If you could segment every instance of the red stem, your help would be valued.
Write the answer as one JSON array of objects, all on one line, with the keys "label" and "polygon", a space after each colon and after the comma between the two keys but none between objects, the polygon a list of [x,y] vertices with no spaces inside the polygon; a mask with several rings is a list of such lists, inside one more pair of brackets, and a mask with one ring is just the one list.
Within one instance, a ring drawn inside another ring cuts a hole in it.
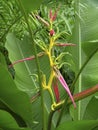
[{"label": "red stem", "polygon": [[[97,92],[98,92],[98,84],[95,86],[90,88],[79,93],[74,95],[73,97],[75,101],[77,101],[85,98]],[[68,102],[69,103],[71,103],[70,99]]]}]

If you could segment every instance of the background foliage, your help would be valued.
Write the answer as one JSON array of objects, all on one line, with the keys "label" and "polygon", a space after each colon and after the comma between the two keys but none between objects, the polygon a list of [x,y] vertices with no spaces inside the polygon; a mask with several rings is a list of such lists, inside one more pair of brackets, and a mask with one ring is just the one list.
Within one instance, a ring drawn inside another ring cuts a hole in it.
[{"label": "background foliage", "polygon": [[[30,61],[27,61],[17,64],[13,67],[9,68],[10,64],[15,61],[21,59],[34,55],[34,50],[32,41],[30,37],[27,24],[25,20],[24,15],[19,5],[16,1],[10,0],[0,0],[0,55],[0,122],[1,130],[32,130],[41,130],[43,126],[42,125],[42,108],[40,96],[40,87],[38,83],[37,75],[37,68],[34,60]],[[98,10],[98,2],[95,0],[81,0],[83,1],[75,0],[56,0],[52,1],[50,0],[36,1],[26,0],[22,0],[21,3],[28,16],[28,20],[30,24],[32,31],[33,38],[38,44],[42,41],[48,45],[49,43],[48,35],[49,31],[47,27],[37,19],[36,20],[35,14],[40,16],[47,21],[49,21],[49,10],[53,8],[53,11],[58,10],[57,18],[54,24],[54,28],[57,33],[63,32],[57,42],[67,43],[65,42],[71,42],[76,44],[76,47],[65,47],[60,50],[57,46],[55,49],[55,55],[59,55],[62,51],[66,52],[66,51],[70,52],[72,56],[68,56],[64,57],[63,61],[66,61],[71,64],[71,67],[63,66],[62,71],[63,75],[69,84],[71,85],[69,81],[71,78],[71,73],[73,73],[76,77],[80,69],[87,59],[95,50],[98,46],[98,18],[97,14]],[[81,129],[97,130],[98,128],[97,105],[98,95],[97,93],[77,103],[77,109],[74,110],[72,106],[69,107],[65,113],[64,111],[60,125],[56,128],[55,128],[58,116],[59,116],[59,111],[55,111],[52,121],[52,130],[56,129],[58,130],[62,129],[71,130]],[[88,63],[84,69],[75,85],[74,93],[80,92],[97,84],[98,84],[98,51]],[[39,57],[40,66],[41,70],[47,77],[47,81],[48,81],[50,70],[49,62],[47,56]],[[45,99],[44,100],[46,116],[46,121],[48,125],[48,118],[51,108],[51,99],[48,93],[46,91],[44,94]],[[64,99],[66,94],[59,85],[60,95],[60,100]],[[43,51],[37,45],[37,52]],[[75,79],[73,75],[72,80]],[[32,103],[30,102],[32,98]]]}]

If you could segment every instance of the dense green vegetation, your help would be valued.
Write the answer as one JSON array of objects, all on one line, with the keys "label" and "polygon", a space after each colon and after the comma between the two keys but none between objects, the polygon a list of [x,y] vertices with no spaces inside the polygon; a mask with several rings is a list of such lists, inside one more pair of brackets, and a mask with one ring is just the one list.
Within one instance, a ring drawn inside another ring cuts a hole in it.
[{"label": "dense green vegetation", "polygon": [[84,130],[98,130],[98,112],[97,108],[98,104],[98,36],[98,4],[97,0],[38,0],[33,1],[29,0],[0,0],[0,130]]}]

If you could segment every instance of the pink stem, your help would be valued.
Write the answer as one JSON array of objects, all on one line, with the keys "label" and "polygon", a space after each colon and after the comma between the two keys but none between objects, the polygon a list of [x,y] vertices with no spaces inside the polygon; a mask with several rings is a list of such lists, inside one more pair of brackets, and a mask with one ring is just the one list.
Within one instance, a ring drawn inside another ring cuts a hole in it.
[{"label": "pink stem", "polygon": [[73,102],[74,108],[76,108],[76,103],[75,105],[74,99],[67,84],[62,75],[60,73],[58,78],[60,82],[67,92],[72,102]]},{"label": "pink stem", "polygon": [[67,43],[57,43],[54,45],[59,46],[75,46],[77,44]]},{"label": "pink stem", "polygon": [[[18,60],[14,62],[10,65],[8,66],[11,67],[15,65],[15,64],[20,63],[26,61],[35,59],[35,56],[31,56],[31,57],[24,58],[20,60]],[[45,53],[44,52],[40,52],[37,56],[40,57],[44,55]]]}]

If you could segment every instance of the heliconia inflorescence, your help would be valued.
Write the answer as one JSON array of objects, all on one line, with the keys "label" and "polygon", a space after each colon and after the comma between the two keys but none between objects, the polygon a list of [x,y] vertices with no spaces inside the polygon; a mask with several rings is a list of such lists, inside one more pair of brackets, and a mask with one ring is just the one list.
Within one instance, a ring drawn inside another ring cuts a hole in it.
[{"label": "heliconia inflorescence", "polygon": [[[54,13],[53,15],[52,10],[50,10],[49,13],[49,17],[50,23],[49,23],[37,15],[36,14],[36,18],[42,22],[48,27],[49,27],[49,34],[50,38],[49,36],[50,43],[48,47],[47,48],[47,44],[46,47],[44,43],[44,46],[40,46],[42,45],[38,46],[42,48],[40,49],[45,48],[43,49],[44,51],[45,52],[41,52],[36,55],[39,57],[40,57],[44,55],[48,55],[48,57],[50,62],[51,72],[48,84],[47,86],[46,81],[42,80],[42,83],[45,82],[43,86],[43,88],[47,89],[48,91],[49,89],[49,92],[52,98],[53,102],[54,103],[55,103],[54,99],[54,95],[53,94],[52,89],[51,87],[53,86],[54,93],[56,98],[56,103],[59,103],[60,101],[60,96],[58,86],[58,79],[59,81],[68,94],[74,106],[75,109],[76,107],[76,105],[74,101],[73,97],[67,84],[65,80],[59,70],[58,64],[62,64],[58,62],[60,61],[58,60],[54,60],[59,57],[56,57],[52,54],[54,54],[52,49],[53,49],[54,46],[64,47],[67,46],[75,46],[75,44],[71,43],[59,43],[55,40],[58,38],[55,38],[56,33],[55,32],[53,28],[53,23],[56,19],[57,15],[57,9]],[[18,63],[26,61],[35,59],[35,56],[30,56],[32,57],[29,57],[16,61],[11,65],[10,66],[10,67]]]}]

